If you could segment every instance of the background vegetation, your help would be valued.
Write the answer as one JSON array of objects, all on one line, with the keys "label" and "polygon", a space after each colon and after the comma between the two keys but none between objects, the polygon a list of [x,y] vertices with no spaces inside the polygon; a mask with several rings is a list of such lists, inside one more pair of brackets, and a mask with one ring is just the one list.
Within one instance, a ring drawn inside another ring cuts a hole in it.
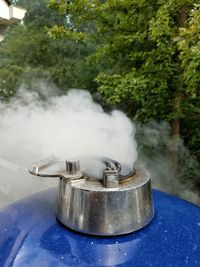
[{"label": "background vegetation", "polygon": [[[142,134],[138,135],[139,148],[141,153],[152,156],[161,151],[171,163],[172,176],[178,176],[183,182],[192,181],[193,187],[200,189],[200,175],[198,171],[200,159],[200,51],[200,5],[198,0],[156,0],[152,1],[138,0],[96,0],[92,1],[42,0],[15,0],[15,4],[23,6],[27,9],[27,14],[23,23],[10,28],[7,37],[0,47],[0,99],[7,100],[14,95],[22,82],[28,87],[37,79],[44,79],[53,82],[64,93],[70,88],[81,88],[89,90],[107,107],[116,107],[122,109],[130,118],[138,123],[159,122],[165,121],[169,123],[170,138],[153,147],[151,143],[144,143]],[[180,137],[191,152],[191,156],[195,164],[189,165],[189,161],[183,155],[181,148]],[[183,173],[183,165],[188,167]]]},{"label": "background vegetation", "polygon": [[67,19],[65,15],[60,15],[55,11],[48,8],[45,0],[27,1],[29,0],[19,0],[14,3],[28,9],[23,24],[19,24],[11,27],[7,33],[7,37],[0,47],[0,98],[5,99],[14,95],[22,82],[28,87],[38,80],[41,79],[48,80],[56,84],[63,92],[70,88],[79,88],[95,90],[96,86],[94,79],[98,72],[95,66],[92,67],[86,63],[86,57],[94,51],[94,47],[90,42],[86,43],[77,43],[76,41],[68,39],[52,39],[48,34],[48,29],[55,25],[68,25]]}]

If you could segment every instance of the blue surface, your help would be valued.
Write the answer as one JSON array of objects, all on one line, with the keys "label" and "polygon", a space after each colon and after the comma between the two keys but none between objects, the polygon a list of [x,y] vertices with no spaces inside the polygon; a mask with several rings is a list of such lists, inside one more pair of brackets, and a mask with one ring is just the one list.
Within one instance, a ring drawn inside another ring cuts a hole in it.
[{"label": "blue surface", "polygon": [[153,191],[155,206],[155,216],[152,222],[145,228],[134,233],[118,237],[105,238],[101,237],[94,237],[76,233],[65,228],[56,221],[54,213],[55,207],[56,190],[48,190],[31,196],[15,203],[0,211],[0,267],[6,266],[14,266],[18,267],[31,266],[40,267],[50,266],[54,267],[61,266],[124,266],[192,266],[200,266],[200,208],[187,202],[158,191]]}]

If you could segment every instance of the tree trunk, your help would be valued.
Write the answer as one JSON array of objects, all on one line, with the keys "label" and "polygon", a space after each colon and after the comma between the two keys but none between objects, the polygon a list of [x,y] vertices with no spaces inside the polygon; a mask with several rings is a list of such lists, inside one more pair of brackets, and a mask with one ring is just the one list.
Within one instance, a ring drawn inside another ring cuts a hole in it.
[{"label": "tree trunk", "polygon": [[[180,125],[180,118],[178,114],[180,114],[181,110],[181,101],[182,99],[181,90],[177,90],[174,95],[174,113],[177,114],[175,119],[170,122],[171,130],[171,139],[168,144],[167,147],[167,159],[168,159],[170,163],[171,173],[172,177],[176,177],[177,176],[178,164],[179,156],[178,158],[179,153]],[[186,4],[180,8],[177,19],[178,21],[178,27],[181,28],[185,26],[186,19],[188,14],[189,6]],[[177,61],[178,59],[178,54],[177,56]]]},{"label": "tree trunk", "polygon": [[[167,145],[166,152],[166,157],[169,170],[169,173],[172,183],[176,181],[177,173],[178,169],[179,151],[180,128],[180,120],[179,118],[175,118],[170,124],[171,127],[170,138]],[[181,95],[177,93],[175,96],[174,101],[174,108],[175,112],[178,112],[180,110],[181,102]],[[170,193],[176,194],[176,184],[173,185],[175,186],[171,185],[171,188],[175,188],[173,189],[175,190]]]},{"label": "tree trunk", "polygon": [[[171,127],[171,135],[170,146],[168,146],[168,150],[170,158],[173,176],[176,176],[178,165],[179,144],[180,134],[180,118],[176,118],[170,123]],[[174,108],[175,112],[180,112],[181,104],[181,95],[180,93],[176,93],[175,95],[174,102]]]}]

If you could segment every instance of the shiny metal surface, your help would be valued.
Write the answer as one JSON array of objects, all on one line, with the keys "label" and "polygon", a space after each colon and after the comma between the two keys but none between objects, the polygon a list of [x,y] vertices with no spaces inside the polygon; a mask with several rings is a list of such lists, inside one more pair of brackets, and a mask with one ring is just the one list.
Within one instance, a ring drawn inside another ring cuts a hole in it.
[{"label": "shiny metal surface", "polygon": [[143,227],[149,223],[153,216],[153,208],[151,196],[151,191],[150,178],[147,174],[140,172],[136,172],[135,176],[127,182],[120,184],[118,188],[104,188],[100,181],[93,181],[85,179],[73,181],[62,179],[60,179],[59,188],[59,196],[57,212],[57,217],[60,222],[71,229],[88,234],[105,236],[126,234],[127,233],[135,231]]},{"label": "shiny metal surface", "polygon": [[102,179],[97,179],[85,175],[79,171],[79,164],[77,160],[66,161],[66,168],[64,171],[62,162],[55,162],[51,164],[48,163],[40,164],[38,169],[36,163],[30,172],[35,175],[44,176],[59,176],[59,193],[57,209],[57,219],[64,225],[74,230],[84,233],[104,236],[119,235],[129,233],[137,230],[148,224],[153,219],[153,205],[151,195],[151,184],[149,175],[143,171],[139,171],[133,172],[125,176],[120,175],[121,166],[118,162],[108,159],[102,160],[106,167]]},{"label": "shiny metal surface", "polygon": [[119,172],[116,170],[104,170],[103,177],[103,186],[106,188],[117,188],[119,185]]},{"label": "shiny metal surface", "polygon": [[66,160],[66,169],[67,173],[72,174],[74,174],[80,171],[80,161],[78,160]]},{"label": "shiny metal surface", "polygon": [[[29,171],[32,175],[43,177],[63,177],[67,179],[74,179],[73,175],[77,175],[81,176],[84,174],[80,175],[80,160],[74,159],[73,159],[62,161],[53,157],[47,159],[41,160],[34,163],[30,166]],[[92,159],[98,161],[99,161],[105,165],[105,173],[115,171],[120,174],[119,175],[119,179],[122,180],[127,178],[131,173],[127,175],[120,175],[121,168],[121,164],[114,160],[108,158],[102,157],[93,156],[92,158],[88,158],[88,159]],[[91,168],[93,167],[91,164]]]}]

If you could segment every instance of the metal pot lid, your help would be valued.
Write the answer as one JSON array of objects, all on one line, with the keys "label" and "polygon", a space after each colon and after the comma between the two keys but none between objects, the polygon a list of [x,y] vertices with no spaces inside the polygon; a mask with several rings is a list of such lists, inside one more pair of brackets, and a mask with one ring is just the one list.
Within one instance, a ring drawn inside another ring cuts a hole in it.
[{"label": "metal pot lid", "polygon": [[[117,161],[109,158],[94,156],[96,157],[87,157],[83,159],[77,159],[59,160],[55,158],[52,158],[38,161],[32,164],[28,171],[35,176],[48,177],[57,177],[69,179],[71,180],[78,179],[85,177],[93,179],[98,178],[88,175],[87,168],[81,165],[81,162],[88,161],[88,160],[92,161],[96,161],[100,163],[104,166],[102,175],[103,176],[99,179],[103,181],[103,186],[107,188],[113,188],[117,187],[119,183],[133,176],[136,170],[129,171],[126,175],[121,175],[121,164]],[[92,163],[91,168],[92,170]]]}]

